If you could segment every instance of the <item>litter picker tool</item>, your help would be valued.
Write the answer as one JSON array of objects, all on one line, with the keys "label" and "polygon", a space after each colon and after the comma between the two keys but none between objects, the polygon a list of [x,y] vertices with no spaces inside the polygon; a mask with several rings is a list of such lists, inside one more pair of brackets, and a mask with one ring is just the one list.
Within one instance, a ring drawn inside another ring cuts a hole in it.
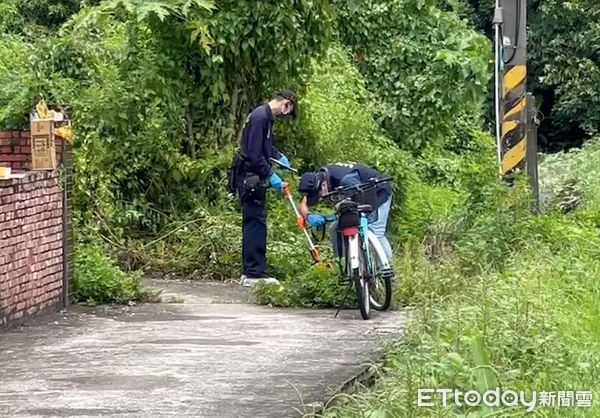
[{"label": "litter picker tool", "polygon": [[292,196],[289,183],[285,182],[284,185],[284,192],[294,211],[296,215],[298,227],[302,230],[308,242],[312,259],[313,259],[314,264],[319,264],[322,262],[320,254],[317,248],[314,244],[312,240],[310,235],[307,230],[305,220],[301,215],[298,209]]},{"label": "litter picker tool", "polygon": [[[285,181],[283,185],[285,195],[293,209],[297,219],[297,224],[307,239],[313,264],[319,265],[323,265],[320,253],[307,229],[306,221],[301,215],[297,207],[292,195],[289,183]],[[298,173],[297,170],[292,168],[288,165],[282,163],[274,158],[270,158],[270,160],[279,166],[294,173]],[[332,266],[325,265],[329,268]]]}]

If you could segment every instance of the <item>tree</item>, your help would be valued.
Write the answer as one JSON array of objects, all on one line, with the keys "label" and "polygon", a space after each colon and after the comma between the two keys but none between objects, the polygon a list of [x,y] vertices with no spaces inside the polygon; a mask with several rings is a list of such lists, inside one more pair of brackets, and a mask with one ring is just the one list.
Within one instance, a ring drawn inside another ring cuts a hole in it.
[{"label": "tree", "polygon": [[0,6],[0,32],[7,32],[19,34],[25,34],[31,37],[34,37],[54,32],[66,21],[79,10],[83,2],[80,0],[4,0]]},{"label": "tree", "polygon": [[[534,93],[543,118],[540,130],[540,146],[547,151],[555,151],[582,145],[583,141],[598,133],[600,126],[600,106],[599,93],[600,79],[598,47],[598,36],[600,25],[600,13],[594,0],[575,0],[567,2],[556,0],[527,0],[528,10],[528,89]],[[492,40],[493,36],[492,20],[495,0],[443,0],[444,7],[452,9],[469,19]],[[488,115],[491,119],[493,111],[490,104]]]},{"label": "tree", "polygon": [[110,0],[94,5],[85,5],[56,32],[32,39],[16,34],[0,36],[0,56],[16,56],[20,66],[0,64],[0,117],[5,125],[23,123],[36,100],[42,95],[50,105],[66,108],[73,119],[77,139],[76,168],[82,175],[78,176],[78,207],[89,217],[100,217],[114,225],[134,225],[146,230],[160,227],[169,214],[191,210],[200,195],[207,204],[222,205],[224,192],[222,181],[242,123],[249,109],[267,98],[277,89],[284,87],[298,88],[309,69],[311,58],[319,56],[328,46],[332,25],[328,1],[286,0],[275,2],[187,0]]},{"label": "tree", "polygon": [[531,17],[531,29],[529,37],[529,66],[531,73],[530,84],[540,101],[544,119],[542,123],[542,132],[547,138],[547,142],[543,144],[548,150],[557,150],[581,145],[583,140],[597,134],[600,128],[600,11],[596,2],[588,0],[579,0],[568,2],[552,0],[545,0]]},{"label": "tree", "polygon": [[367,81],[367,86],[381,104],[378,116],[387,134],[403,148],[416,151],[428,145],[447,142],[457,136],[457,125],[466,120],[479,120],[491,69],[489,65],[490,43],[480,34],[473,30],[453,13],[441,10],[436,0],[367,0],[354,2],[336,1],[337,25],[342,41],[353,50],[355,61]]}]

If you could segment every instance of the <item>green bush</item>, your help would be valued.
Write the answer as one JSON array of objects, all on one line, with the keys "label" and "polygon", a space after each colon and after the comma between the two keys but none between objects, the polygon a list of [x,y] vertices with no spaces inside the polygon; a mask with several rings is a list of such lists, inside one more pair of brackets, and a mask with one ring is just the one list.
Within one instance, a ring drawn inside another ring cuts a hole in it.
[{"label": "green bush", "polygon": [[540,198],[543,211],[570,211],[576,208],[586,209],[596,209],[600,201],[600,180],[597,175],[597,168],[600,161],[600,139],[594,139],[587,143],[580,149],[574,149],[566,152],[544,155],[539,164]]},{"label": "green bush", "polygon": [[0,6],[0,32],[5,32],[24,35],[31,38],[47,35],[52,31],[56,31],[70,17],[79,10],[82,0],[4,0]]},{"label": "green bush", "polygon": [[403,179],[409,175],[410,158],[408,153],[399,150],[391,140],[384,135],[375,118],[374,98],[366,89],[364,78],[351,62],[350,52],[344,47],[335,44],[326,51],[324,58],[312,60],[310,76],[306,82],[306,90],[301,101],[302,111],[299,126],[293,134],[284,133],[280,138],[281,147],[292,156],[301,169],[314,169],[326,164],[338,162],[359,161],[394,176],[400,192]]},{"label": "green bush", "polygon": [[10,35],[4,35],[0,34],[0,79],[3,85],[0,91],[0,120],[5,128],[10,129],[18,129],[25,125],[29,112],[32,108],[33,104],[32,96],[29,89],[31,85],[38,87],[38,81],[33,73],[29,69],[35,60],[35,46],[22,40],[18,37]]},{"label": "green bush", "polygon": [[441,228],[443,223],[447,222],[464,204],[466,199],[463,193],[458,192],[448,187],[434,186],[419,182],[409,183],[407,194],[407,198],[403,215],[398,221],[400,234],[403,237],[402,242],[406,242],[421,243],[436,227]]},{"label": "green bush", "polygon": [[156,300],[158,294],[147,289],[142,285],[140,272],[124,273],[106,253],[105,249],[101,246],[96,244],[80,244],[75,252],[74,275],[74,296],[77,301],[92,304],[116,303],[120,304],[137,301],[147,302]]},{"label": "green bush", "polygon": [[[364,76],[369,90],[373,93],[378,102],[376,115],[387,135],[405,150],[415,151],[433,143],[445,143],[449,137],[456,135],[456,124],[460,117],[479,120],[491,68],[487,57],[491,57],[490,44],[485,37],[473,30],[453,13],[442,11],[438,6],[438,0],[373,0],[353,2],[342,0],[334,2],[338,11],[336,17],[341,40],[352,49],[354,61]],[[468,142],[469,138],[458,138]]]},{"label": "green bush", "polygon": [[538,98],[538,104],[545,117],[542,122],[541,131],[547,139],[543,145],[552,150],[566,149],[581,145],[583,141],[598,133],[600,128],[600,103],[598,99],[600,91],[600,64],[593,48],[596,43],[597,33],[600,27],[600,13],[594,0],[579,0],[567,2],[554,0],[541,0],[534,3],[528,15],[531,16],[528,37],[529,84]]}]

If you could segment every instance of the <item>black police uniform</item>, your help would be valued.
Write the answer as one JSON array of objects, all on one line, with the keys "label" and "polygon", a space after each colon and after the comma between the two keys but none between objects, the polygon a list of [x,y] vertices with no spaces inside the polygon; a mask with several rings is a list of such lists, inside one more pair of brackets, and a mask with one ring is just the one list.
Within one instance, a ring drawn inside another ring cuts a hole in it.
[{"label": "black police uniform", "polygon": [[[258,107],[249,114],[244,127],[241,143],[241,150],[244,163],[240,175],[237,179],[236,186],[241,201],[243,218],[242,223],[242,251],[243,273],[249,278],[266,278],[266,259],[267,237],[266,214],[266,193],[268,186],[268,179],[272,173],[272,165],[269,159],[273,158],[277,159],[281,158],[281,154],[274,146],[273,124],[274,120],[270,107],[266,104]],[[248,185],[251,181],[254,187],[250,191]]]}]

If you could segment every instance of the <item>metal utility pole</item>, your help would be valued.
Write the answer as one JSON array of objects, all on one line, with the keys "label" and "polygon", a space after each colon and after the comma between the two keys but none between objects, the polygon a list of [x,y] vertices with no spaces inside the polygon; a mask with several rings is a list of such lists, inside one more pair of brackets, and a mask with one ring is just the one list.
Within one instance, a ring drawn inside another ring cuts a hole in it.
[{"label": "metal utility pole", "polygon": [[502,138],[501,127],[502,115],[501,72],[503,71],[502,44],[501,31],[503,20],[502,10],[500,6],[500,0],[496,0],[496,7],[494,13],[493,26],[494,24],[494,46],[495,68],[494,74],[495,76],[495,93],[494,97],[495,103],[495,118],[496,134],[497,156],[498,166],[501,167],[502,155]]},{"label": "metal utility pole", "polygon": [[527,0],[496,0],[496,5],[493,22],[495,33],[495,88],[496,130],[497,156],[501,176],[505,177],[517,171],[527,170],[530,179],[536,205],[538,200],[537,167],[537,130],[529,129],[528,125],[535,123],[535,103],[531,94],[528,99],[526,80],[527,72],[527,33],[526,29],[527,13]]},{"label": "metal utility pole", "polygon": [[527,93],[527,143],[526,158],[527,172],[530,178],[532,196],[531,209],[532,213],[536,214],[540,213],[541,208],[540,207],[539,184],[538,175],[538,163],[537,154],[538,150],[537,145],[537,130],[539,123],[535,99],[532,93]]}]

